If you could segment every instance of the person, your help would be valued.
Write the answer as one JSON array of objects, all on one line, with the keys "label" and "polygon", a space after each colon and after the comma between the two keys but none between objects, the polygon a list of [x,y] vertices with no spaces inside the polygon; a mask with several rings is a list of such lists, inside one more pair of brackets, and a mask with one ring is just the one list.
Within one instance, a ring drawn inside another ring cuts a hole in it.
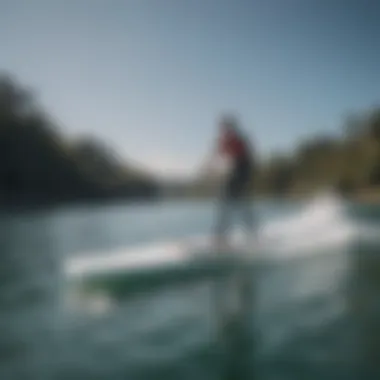
[{"label": "person", "polygon": [[217,218],[216,228],[215,232],[217,245],[221,247],[225,246],[227,242],[226,235],[230,226],[233,211],[239,209],[248,228],[253,231],[253,216],[248,202],[244,202],[245,198],[248,194],[253,175],[254,167],[254,153],[250,142],[247,137],[243,134],[235,117],[231,116],[223,116],[219,124],[219,137],[217,140],[216,148],[213,153],[212,160],[217,156],[227,158],[229,162],[229,170],[223,186],[220,201],[219,214]]}]

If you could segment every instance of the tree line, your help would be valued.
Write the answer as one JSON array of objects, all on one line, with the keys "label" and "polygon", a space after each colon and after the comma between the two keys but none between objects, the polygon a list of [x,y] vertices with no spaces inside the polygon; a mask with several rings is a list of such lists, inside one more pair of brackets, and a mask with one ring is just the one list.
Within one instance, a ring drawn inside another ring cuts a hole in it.
[{"label": "tree line", "polygon": [[159,191],[159,187],[155,180],[148,175],[121,163],[109,148],[99,141],[91,137],[73,141],[60,134],[56,125],[48,114],[38,102],[33,91],[19,84],[16,79],[7,74],[1,74],[0,79],[0,206],[17,205],[34,205],[50,203],[124,198],[129,199],[157,197]]},{"label": "tree line", "polygon": [[380,184],[380,108],[374,107],[348,116],[335,137],[326,135],[313,137],[308,140],[300,142],[289,155],[274,155],[271,159],[259,166],[256,177],[254,189],[258,192],[283,195],[289,194],[309,193],[319,189],[328,188],[333,189],[344,195],[351,195],[362,190],[377,188]]}]

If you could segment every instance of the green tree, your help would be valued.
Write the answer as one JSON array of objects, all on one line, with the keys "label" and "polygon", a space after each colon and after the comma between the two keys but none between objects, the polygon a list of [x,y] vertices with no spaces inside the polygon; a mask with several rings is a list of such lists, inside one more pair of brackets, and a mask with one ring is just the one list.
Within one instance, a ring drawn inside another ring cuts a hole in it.
[{"label": "green tree", "polygon": [[151,196],[157,191],[157,185],[148,178],[143,181],[135,176],[129,176],[124,168],[104,145],[93,139],[69,143],[58,133],[56,127],[48,115],[38,103],[33,92],[20,86],[14,78],[3,74],[0,78],[0,201],[4,204],[14,204],[68,201],[83,199],[115,197],[146,196]]}]

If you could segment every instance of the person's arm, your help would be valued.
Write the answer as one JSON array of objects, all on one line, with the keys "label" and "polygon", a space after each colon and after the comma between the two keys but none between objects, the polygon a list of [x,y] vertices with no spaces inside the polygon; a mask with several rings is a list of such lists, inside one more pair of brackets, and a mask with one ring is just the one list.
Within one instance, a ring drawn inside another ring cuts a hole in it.
[{"label": "person's arm", "polygon": [[199,172],[199,178],[202,179],[207,178],[207,176],[211,175],[212,171],[214,171],[216,164],[220,157],[221,151],[221,143],[220,139],[217,139],[217,140],[213,145],[208,155],[201,165]]},{"label": "person's arm", "polygon": [[201,181],[204,179],[208,180],[216,179],[219,177],[224,177],[227,172],[228,174],[231,162],[228,155],[224,154],[224,150],[218,147],[212,151],[210,155],[204,163],[201,168],[199,179]]}]

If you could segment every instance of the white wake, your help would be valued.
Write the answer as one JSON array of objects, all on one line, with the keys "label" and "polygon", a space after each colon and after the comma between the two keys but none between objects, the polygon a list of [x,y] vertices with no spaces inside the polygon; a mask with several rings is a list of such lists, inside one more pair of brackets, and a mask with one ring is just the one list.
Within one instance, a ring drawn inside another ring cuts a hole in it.
[{"label": "white wake", "polygon": [[357,226],[350,220],[345,211],[346,207],[343,200],[333,194],[327,193],[314,199],[300,212],[290,217],[270,222],[262,226],[259,233],[262,248],[266,251],[275,256],[281,255],[285,257],[311,253],[316,250],[323,250],[349,244],[357,238],[358,230]]}]

